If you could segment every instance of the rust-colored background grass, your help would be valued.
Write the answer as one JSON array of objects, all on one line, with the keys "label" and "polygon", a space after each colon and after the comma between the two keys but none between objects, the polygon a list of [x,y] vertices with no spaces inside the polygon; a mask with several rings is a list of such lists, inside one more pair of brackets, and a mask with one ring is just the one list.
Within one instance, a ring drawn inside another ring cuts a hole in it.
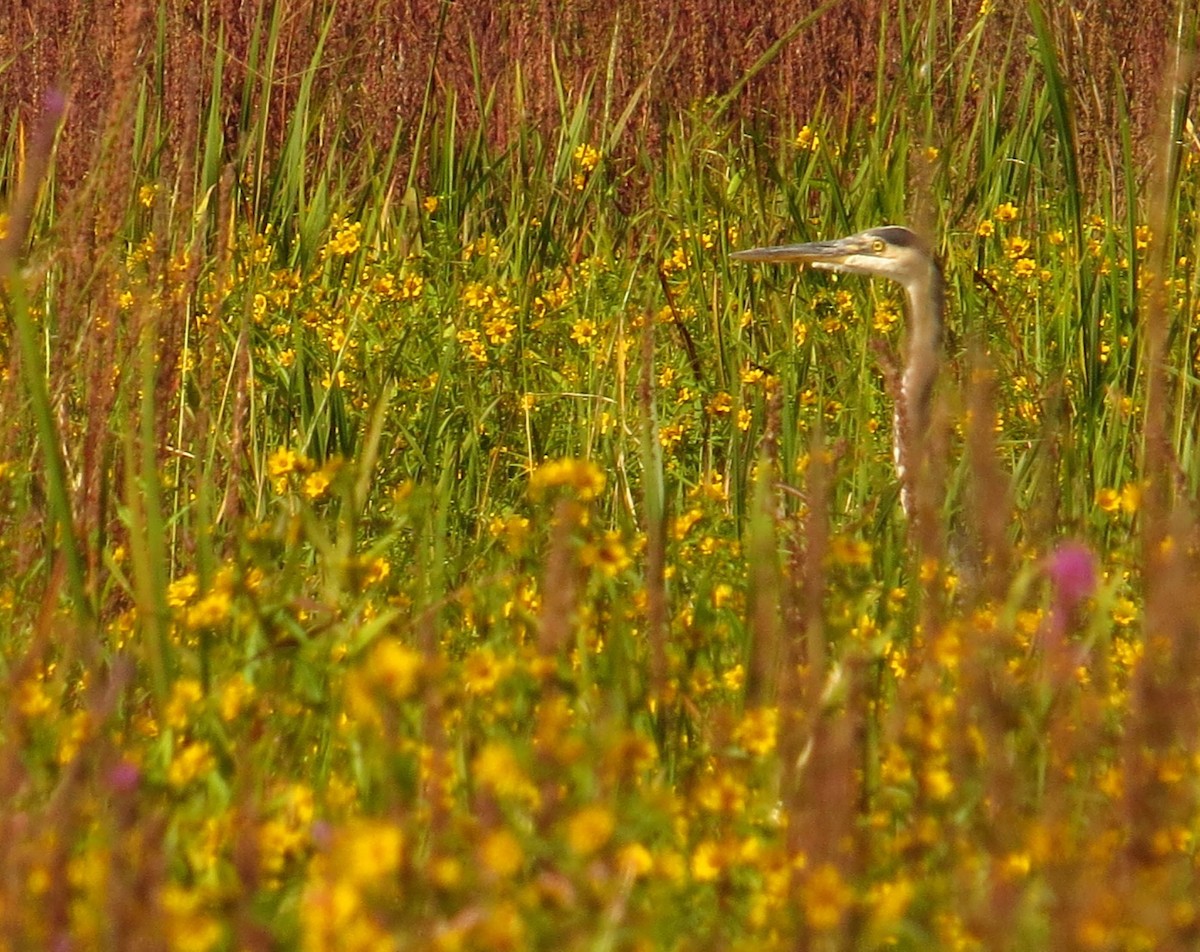
[{"label": "rust-colored background grass", "polygon": [[[486,132],[494,144],[505,142],[517,124],[555,116],[558,80],[569,93],[594,82],[622,105],[642,82],[649,83],[634,124],[661,133],[667,117],[709,96],[724,94],[799,20],[821,6],[815,0],[793,3],[690,0],[665,5],[646,1],[495,2],[377,1],[336,5],[317,96],[353,117],[355,133],[385,149],[398,123],[414,122],[431,87],[434,109],[454,90],[461,120],[470,127],[479,121],[476,83],[501,95]],[[162,30],[170,53],[163,80],[180,125],[207,93],[216,36],[223,35],[230,53],[223,93],[228,132],[238,129],[238,110],[263,106],[246,92],[261,80],[247,72],[253,26],[269,3],[179,1],[161,23],[138,0],[94,4],[71,0],[17,0],[0,10],[0,61],[13,63],[0,87],[0,116],[21,109],[29,120],[44,89],[55,85],[71,91],[72,110],[59,157],[59,174],[69,181],[86,170],[109,98],[120,83],[114,71],[123,41],[145,47]],[[1110,154],[1120,92],[1129,100],[1139,140],[1152,129],[1172,34],[1173,5],[1164,0],[1130,4],[1053,0],[1046,9],[1064,49],[1066,78],[1074,94],[1082,155],[1101,162]],[[821,105],[836,114],[873,104],[880,48],[893,68],[901,65],[899,18],[925,15],[906,3],[853,0],[833,6],[786,44],[739,96],[733,108],[744,116],[791,116],[801,121]],[[280,6],[280,69],[274,81],[269,125],[279,136],[333,0],[288,0]],[[1030,31],[1023,8],[995,8],[979,65],[997,68],[1013,34]],[[944,3],[937,29],[960,35],[979,12],[975,5]],[[513,72],[521,70],[526,102],[510,102]],[[1017,73],[1028,65],[1018,56],[1006,68]]]}]

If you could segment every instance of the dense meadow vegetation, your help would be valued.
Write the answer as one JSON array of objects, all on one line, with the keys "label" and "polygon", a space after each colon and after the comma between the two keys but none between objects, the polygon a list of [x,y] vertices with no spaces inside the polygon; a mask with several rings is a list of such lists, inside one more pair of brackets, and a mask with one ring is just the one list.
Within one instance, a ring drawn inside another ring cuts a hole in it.
[{"label": "dense meadow vegetation", "polygon": [[[558,123],[521,125],[501,148],[485,134],[494,103],[524,96],[520,71],[472,104],[479,126],[459,122],[449,93],[397,129],[390,149],[348,143],[348,120],[324,109],[319,41],[275,149],[256,97],[270,95],[276,21],[260,20],[250,47],[263,87],[249,90],[235,137],[220,112],[223,59],[214,58],[211,109],[169,128],[155,43],[122,49],[125,89],[89,175],[67,186],[54,167],[71,91],[48,91],[39,116],[4,116],[0,142],[3,379],[0,383],[0,949],[961,949],[1191,949],[1200,944],[1200,591],[1195,514],[1200,367],[1200,144],[1186,119],[1190,73],[1168,74],[1160,134],[1141,150],[1121,102],[1106,159],[1081,160],[1057,33],[1035,4],[1013,30],[1001,68],[975,59],[992,16],[986,2],[952,44],[930,19],[901,23],[905,69],[879,57],[874,102],[752,121],[729,110],[739,90],[693,102],[654,144],[639,123],[646,87],[614,102],[604,80],[559,92]],[[729,252],[753,245],[831,237],[903,221],[934,237],[948,282],[945,356],[912,519],[903,515],[892,460],[892,409],[904,350],[905,302],[899,288],[852,277],[731,263]]]}]

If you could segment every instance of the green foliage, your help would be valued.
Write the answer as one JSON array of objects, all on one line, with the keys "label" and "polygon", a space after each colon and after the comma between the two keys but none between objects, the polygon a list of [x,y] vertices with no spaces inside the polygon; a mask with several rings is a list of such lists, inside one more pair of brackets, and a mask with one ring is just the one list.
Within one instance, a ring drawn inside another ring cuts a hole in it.
[{"label": "green foliage", "polygon": [[[381,154],[356,146],[352,118],[331,111],[324,17],[276,153],[267,124],[284,4],[255,21],[236,136],[222,128],[223,52],[206,81],[213,101],[178,142],[154,70],[135,78],[91,190],[57,203],[52,162],[42,191],[14,191],[0,254],[13,352],[2,395],[9,425],[2,459],[0,814],[6,825],[0,937],[18,946],[242,948],[273,939],[284,948],[1138,948],[1195,941],[1197,771],[1194,532],[1183,499],[1195,491],[1197,151],[1174,146],[1161,220],[1149,221],[1126,121],[1112,175],[1083,178],[1054,33],[1036,3],[1000,65],[984,70],[978,53],[990,14],[953,36],[933,3],[915,18],[901,5],[902,72],[879,49],[877,97],[869,113],[823,108],[780,136],[728,117],[729,98],[698,101],[657,144],[638,120],[649,86],[613,102],[612,78],[559,92],[556,126],[520,125],[502,150],[484,134],[499,97],[524,98],[521,70],[507,89],[477,87],[470,129],[430,74],[424,107]],[[949,286],[948,342],[917,519],[902,516],[892,461],[892,412],[906,306],[896,287],[729,262],[737,247],[834,236],[901,220],[937,236]],[[3,127],[0,176],[36,183],[39,155],[20,124]],[[1146,458],[1171,460],[1179,502],[1159,498]],[[1148,379],[1166,379],[1166,421],[1147,425]],[[1144,329],[1155,318],[1165,326],[1163,367],[1149,366]],[[400,168],[401,142],[418,143],[419,166]],[[1170,268],[1152,275],[1155,242]]]}]

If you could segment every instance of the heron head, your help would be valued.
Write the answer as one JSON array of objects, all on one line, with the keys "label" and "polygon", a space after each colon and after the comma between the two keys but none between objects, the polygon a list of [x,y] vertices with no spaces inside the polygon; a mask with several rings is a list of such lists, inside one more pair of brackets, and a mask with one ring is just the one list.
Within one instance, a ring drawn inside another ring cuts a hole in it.
[{"label": "heron head", "polygon": [[909,287],[926,278],[935,263],[928,244],[908,228],[892,225],[873,228],[841,239],[751,249],[733,253],[731,257],[741,261],[780,263],[806,263],[815,268],[837,272],[887,278]]}]

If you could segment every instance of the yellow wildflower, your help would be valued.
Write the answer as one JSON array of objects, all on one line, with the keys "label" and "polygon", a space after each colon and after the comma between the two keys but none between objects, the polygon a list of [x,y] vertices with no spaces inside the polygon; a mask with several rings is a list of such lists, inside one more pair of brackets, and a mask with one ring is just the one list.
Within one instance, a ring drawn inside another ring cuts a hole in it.
[{"label": "yellow wildflower", "polygon": [[177,748],[167,771],[167,782],[173,789],[180,790],[209,773],[215,765],[215,759],[208,744],[200,741],[192,741],[184,744]]},{"label": "yellow wildflower", "polygon": [[363,668],[373,682],[381,687],[392,700],[403,700],[412,696],[416,691],[424,665],[424,659],[421,653],[394,638],[383,638],[375,644]]},{"label": "yellow wildflower", "polygon": [[159,892],[158,905],[164,916],[164,925],[169,947],[176,952],[207,952],[219,944],[223,935],[223,929],[218,919],[204,911],[205,904],[200,891],[173,884],[166,884]]},{"label": "yellow wildflower", "polygon": [[1004,223],[1012,222],[1017,218],[1019,211],[1018,207],[1010,202],[1007,202],[997,206],[994,212],[994,216],[997,221]]},{"label": "yellow wildflower", "polygon": [[594,341],[597,334],[597,329],[595,324],[592,320],[584,318],[576,322],[573,326],[571,335],[571,339],[581,346],[586,347],[591,345]]},{"label": "yellow wildflower", "polygon": [[341,832],[337,852],[342,861],[338,865],[352,881],[364,886],[384,881],[399,869],[404,853],[404,837],[400,828],[393,823],[384,821],[360,819],[353,822]]},{"label": "yellow wildflower", "polygon": [[853,898],[853,893],[836,867],[827,862],[814,870],[807,878],[801,888],[801,900],[807,921],[814,930],[821,932],[833,930],[840,925]]},{"label": "yellow wildflower", "polygon": [[589,174],[597,167],[602,156],[599,150],[589,144],[582,144],[573,151],[572,156],[573,160],[584,173]]},{"label": "yellow wildflower", "polygon": [[605,476],[596,464],[588,460],[572,459],[551,460],[538,467],[530,476],[529,487],[530,495],[536,499],[540,498],[553,488],[563,487],[573,489],[580,500],[587,501],[595,498],[603,491],[605,484]]},{"label": "yellow wildflower", "polygon": [[231,611],[231,596],[228,590],[216,589],[208,593],[188,609],[185,619],[186,627],[192,630],[209,629],[219,626],[229,618]]},{"label": "yellow wildflower", "polygon": [[171,694],[164,709],[163,718],[168,727],[177,730],[183,730],[190,722],[203,697],[203,689],[200,681],[194,678],[182,678],[174,683]]},{"label": "yellow wildflower", "polygon": [[1026,257],[1022,257],[1015,262],[1013,267],[1014,273],[1017,277],[1023,278],[1027,278],[1033,275],[1036,270],[1036,263],[1030,258]]},{"label": "yellow wildflower", "polygon": [[229,679],[222,689],[219,700],[219,712],[222,719],[227,722],[234,720],[244,708],[247,702],[254,695],[254,688],[240,672]]},{"label": "yellow wildflower", "polygon": [[510,877],[517,873],[524,862],[524,853],[520,843],[512,832],[506,829],[501,829],[489,833],[484,839],[479,850],[479,858],[484,868],[497,877],[502,879]]},{"label": "yellow wildflower", "polygon": [[581,857],[587,857],[599,850],[609,841],[615,828],[615,820],[610,810],[603,805],[595,804],[582,808],[568,819],[566,834],[568,844],[573,853]]},{"label": "yellow wildflower", "polygon": [[768,755],[775,749],[779,714],[778,709],[774,707],[759,707],[747,711],[734,733],[734,739],[752,754],[762,757]]},{"label": "yellow wildflower", "polygon": [[699,882],[711,882],[718,878],[722,872],[723,862],[719,844],[711,840],[705,840],[698,845],[692,857],[691,868],[693,878]]},{"label": "yellow wildflower", "polygon": [[505,743],[494,741],[485,745],[470,763],[474,780],[481,788],[490,790],[497,798],[521,801],[532,809],[540,803],[541,797],[536,787],[527,776],[513,750]]},{"label": "yellow wildflower", "polygon": [[339,217],[335,217],[331,224],[332,237],[328,240],[321,253],[322,258],[328,258],[337,256],[342,257],[348,256],[356,252],[361,246],[360,234],[363,226],[361,222],[347,222]]},{"label": "yellow wildflower", "polygon": [[632,843],[624,846],[618,851],[618,866],[628,877],[633,878],[643,876],[651,870],[654,864],[653,859],[648,849],[640,843]]},{"label": "yellow wildflower", "polygon": [[1026,256],[1031,246],[1029,239],[1019,235],[1013,235],[1004,241],[1005,254],[1012,259],[1018,259]]},{"label": "yellow wildflower", "polygon": [[199,583],[198,576],[192,572],[171,582],[168,587],[166,599],[169,606],[173,608],[183,608],[194,598],[198,591]]}]

